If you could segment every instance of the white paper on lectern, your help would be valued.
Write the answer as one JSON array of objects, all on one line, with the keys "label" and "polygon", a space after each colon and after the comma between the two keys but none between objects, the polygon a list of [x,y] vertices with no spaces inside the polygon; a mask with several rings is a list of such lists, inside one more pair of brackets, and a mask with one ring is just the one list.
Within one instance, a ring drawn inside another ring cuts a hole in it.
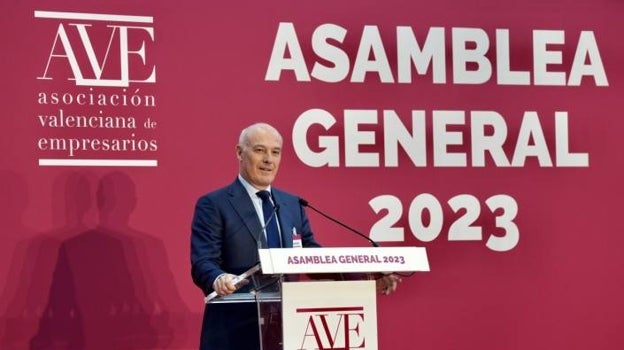
[{"label": "white paper on lectern", "polygon": [[429,266],[425,248],[421,247],[349,247],[345,248],[291,248],[259,249],[259,255],[263,274],[312,273],[386,272],[400,272],[429,271]]}]

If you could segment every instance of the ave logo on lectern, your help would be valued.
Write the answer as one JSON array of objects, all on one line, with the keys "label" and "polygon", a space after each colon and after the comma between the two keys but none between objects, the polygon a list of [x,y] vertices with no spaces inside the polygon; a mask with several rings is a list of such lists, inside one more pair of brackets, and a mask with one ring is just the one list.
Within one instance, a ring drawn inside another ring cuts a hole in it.
[{"label": "ave logo on lectern", "polygon": [[296,313],[301,317],[307,319],[307,324],[301,338],[301,346],[297,348],[298,350],[319,349],[323,350],[328,349],[338,350],[359,349],[366,349],[366,336],[364,332],[365,315],[363,306],[355,307],[334,307],[312,308],[300,308],[296,309]]}]

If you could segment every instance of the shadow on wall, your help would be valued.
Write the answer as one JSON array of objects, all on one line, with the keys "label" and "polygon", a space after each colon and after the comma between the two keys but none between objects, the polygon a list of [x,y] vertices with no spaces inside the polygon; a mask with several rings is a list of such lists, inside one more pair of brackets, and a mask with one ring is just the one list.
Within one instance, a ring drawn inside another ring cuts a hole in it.
[{"label": "shadow on wall", "polygon": [[29,197],[27,184],[23,177],[13,174],[3,173],[0,180],[9,190],[3,203],[2,218],[3,231],[20,239],[10,254],[12,247],[5,247],[12,257],[6,280],[6,285],[2,292],[0,315],[0,343],[3,349],[27,349],[29,340],[36,331],[40,320],[46,307],[54,269],[58,255],[58,250],[63,240],[77,234],[85,229],[85,215],[90,207],[89,182],[86,175],[70,173],[56,179],[53,188],[52,197],[53,230],[37,235],[25,228],[22,216],[28,205]]},{"label": "shadow on wall", "polygon": [[[53,209],[55,220],[62,217],[60,228],[38,236],[17,246],[12,265],[11,274],[17,276],[3,294],[10,301],[0,326],[5,328],[0,339],[0,348],[17,349],[172,349],[193,347],[197,343],[194,336],[188,334],[189,324],[200,324],[200,316],[191,314],[176,290],[162,241],[148,234],[132,229],[128,224],[129,218],[137,203],[135,185],[131,178],[122,172],[113,172],[102,177],[94,187],[95,177],[87,173],[76,172],[62,176],[55,184],[54,192],[64,191],[64,195],[52,197],[62,202],[63,213]],[[97,225],[85,224],[88,211],[97,209],[99,220]]]}]

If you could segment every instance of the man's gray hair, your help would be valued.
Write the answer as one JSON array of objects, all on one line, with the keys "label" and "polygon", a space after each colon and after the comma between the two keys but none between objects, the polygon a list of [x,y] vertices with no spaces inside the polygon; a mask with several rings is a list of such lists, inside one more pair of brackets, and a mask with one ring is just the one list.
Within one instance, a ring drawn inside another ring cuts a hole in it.
[{"label": "man's gray hair", "polygon": [[256,123],[249,126],[243,129],[239,137],[238,145],[242,148],[248,145],[248,140],[250,135],[258,130],[265,130],[276,134],[281,140],[282,137],[278,130],[274,127],[268,123],[260,122],[261,123]]}]

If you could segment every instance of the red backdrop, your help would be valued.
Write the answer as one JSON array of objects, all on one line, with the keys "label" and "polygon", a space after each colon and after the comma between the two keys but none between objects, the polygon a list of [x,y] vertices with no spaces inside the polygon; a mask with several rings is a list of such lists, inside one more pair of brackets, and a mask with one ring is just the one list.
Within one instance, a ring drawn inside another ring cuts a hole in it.
[{"label": "red backdrop", "polygon": [[[93,2],[57,0],[44,2],[7,0],[0,5],[2,135],[0,142],[1,227],[0,268],[0,349],[184,349],[197,347],[203,307],[201,292],[191,283],[189,255],[190,221],[196,197],[234,180],[237,169],[234,147],[241,129],[255,121],[267,121],[283,132],[285,149],[277,184],[387,245],[425,246],[432,271],[405,278],[396,294],[378,299],[380,349],[588,349],[620,349],[624,344],[622,258],[623,228],[619,215],[624,167],[621,145],[624,48],[622,42],[624,3],[615,0],[434,2],[390,1],[243,2],[212,4],[205,2],[123,1]],[[317,238],[327,246],[367,246],[363,240],[310,211]]]}]

